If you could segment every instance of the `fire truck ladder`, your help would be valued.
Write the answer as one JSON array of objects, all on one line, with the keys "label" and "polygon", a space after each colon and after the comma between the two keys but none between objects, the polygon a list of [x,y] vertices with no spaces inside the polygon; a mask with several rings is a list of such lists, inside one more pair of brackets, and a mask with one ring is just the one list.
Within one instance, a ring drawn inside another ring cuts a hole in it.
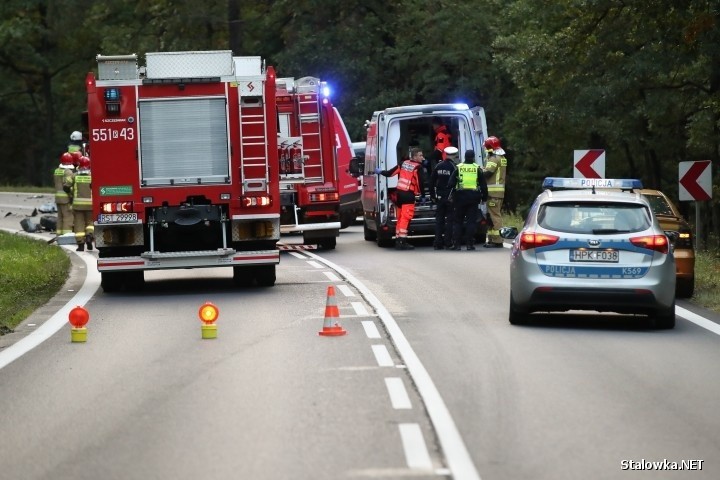
[{"label": "fire truck ladder", "polygon": [[252,97],[240,97],[239,104],[240,144],[240,162],[241,176],[243,183],[243,192],[268,192],[268,174],[267,127],[264,103],[264,97],[254,96]]},{"label": "fire truck ladder", "polygon": [[320,117],[317,95],[305,95],[301,94],[299,97],[299,107],[300,133],[302,138],[303,150],[303,154],[306,158],[304,165],[304,175],[307,182],[323,182],[323,162],[321,146]]}]

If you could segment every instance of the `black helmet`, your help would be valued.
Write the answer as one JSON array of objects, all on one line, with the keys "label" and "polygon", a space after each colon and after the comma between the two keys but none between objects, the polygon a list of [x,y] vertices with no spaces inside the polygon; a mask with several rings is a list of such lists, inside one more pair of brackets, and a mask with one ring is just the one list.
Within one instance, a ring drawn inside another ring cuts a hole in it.
[{"label": "black helmet", "polygon": [[464,156],[466,163],[472,163],[468,161],[470,161],[474,162],[475,160],[475,154],[474,150],[470,149],[468,150],[466,150]]}]

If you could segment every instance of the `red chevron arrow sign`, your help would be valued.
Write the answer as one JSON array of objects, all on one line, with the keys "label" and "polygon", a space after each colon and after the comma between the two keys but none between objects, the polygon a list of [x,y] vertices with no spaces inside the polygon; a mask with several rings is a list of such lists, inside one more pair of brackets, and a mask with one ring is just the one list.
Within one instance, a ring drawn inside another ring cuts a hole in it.
[{"label": "red chevron arrow sign", "polygon": [[679,201],[706,201],[712,199],[712,186],[711,163],[710,159],[700,161],[679,162]]},{"label": "red chevron arrow sign", "polygon": [[574,178],[605,178],[605,150],[597,149],[592,150],[574,150]]}]

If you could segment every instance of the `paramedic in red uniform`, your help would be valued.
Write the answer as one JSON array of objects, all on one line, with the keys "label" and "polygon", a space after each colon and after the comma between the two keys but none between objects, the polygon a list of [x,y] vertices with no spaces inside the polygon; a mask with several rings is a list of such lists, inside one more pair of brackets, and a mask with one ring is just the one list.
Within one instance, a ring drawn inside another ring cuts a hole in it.
[{"label": "paramedic in red uniform", "polygon": [[420,195],[420,200],[423,201],[424,183],[422,163],[424,157],[421,148],[412,148],[410,152],[410,158],[390,169],[385,171],[379,169],[375,169],[375,173],[387,177],[398,175],[398,182],[396,190],[396,202],[399,212],[399,216],[396,228],[396,241],[395,248],[401,250],[411,250],[415,247],[407,242],[408,228],[410,222],[414,216],[415,204],[415,196]]}]

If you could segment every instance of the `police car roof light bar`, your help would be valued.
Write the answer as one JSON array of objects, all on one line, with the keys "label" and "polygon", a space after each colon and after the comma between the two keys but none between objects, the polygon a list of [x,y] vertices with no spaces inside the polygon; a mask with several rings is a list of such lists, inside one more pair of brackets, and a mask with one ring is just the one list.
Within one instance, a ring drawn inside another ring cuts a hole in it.
[{"label": "police car roof light bar", "polygon": [[638,179],[603,179],[546,177],[543,182],[543,189],[557,190],[560,189],[585,189],[592,188],[593,192],[597,188],[609,188],[626,190],[643,189],[642,182]]}]

